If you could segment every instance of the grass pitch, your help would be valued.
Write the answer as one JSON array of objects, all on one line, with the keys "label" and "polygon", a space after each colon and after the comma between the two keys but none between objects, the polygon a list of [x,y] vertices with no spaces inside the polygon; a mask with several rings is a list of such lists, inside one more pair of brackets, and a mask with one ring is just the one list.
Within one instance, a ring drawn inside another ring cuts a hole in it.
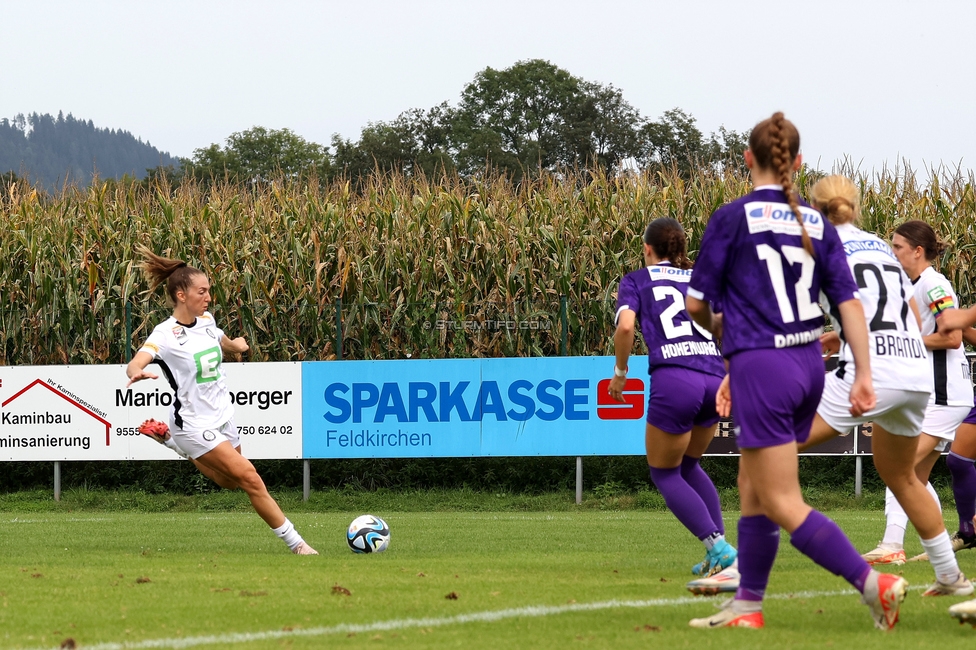
[{"label": "grass pitch", "polygon": [[[769,588],[765,630],[696,630],[686,627],[689,618],[710,614],[716,599],[691,597],[684,589],[692,564],[702,559],[702,547],[666,512],[628,511],[484,512],[372,512],[387,519],[392,531],[390,550],[378,555],[354,555],[345,547],[344,530],[357,512],[292,512],[289,517],[321,556],[294,557],[254,514],[245,512],[171,512],[65,511],[56,509],[39,512],[0,511],[0,648],[56,648],[72,639],[78,648],[307,648],[368,646],[406,648],[575,648],[664,647],[671,648],[834,647],[838,648],[945,647],[976,639],[976,631],[951,620],[945,610],[960,599],[922,599],[917,588],[909,594],[897,630],[886,634],[874,629],[866,610],[845,582],[810,563],[784,539]],[[830,511],[860,549],[875,545],[884,523],[880,511]],[[926,563],[898,567],[915,588],[932,581],[931,567]],[[959,555],[963,571],[976,576],[976,551]],[[922,551],[910,531],[908,554]],[[734,541],[735,513],[728,513],[729,537]]]}]

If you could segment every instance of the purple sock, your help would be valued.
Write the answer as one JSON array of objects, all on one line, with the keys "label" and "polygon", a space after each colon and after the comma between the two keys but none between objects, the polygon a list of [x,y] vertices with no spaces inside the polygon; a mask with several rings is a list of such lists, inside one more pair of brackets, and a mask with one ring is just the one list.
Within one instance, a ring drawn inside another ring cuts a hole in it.
[{"label": "purple sock", "polygon": [[842,576],[863,594],[865,580],[872,569],[858,553],[846,536],[834,522],[818,511],[812,510],[806,519],[793,533],[791,537],[792,545],[822,567],[837,575]]},{"label": "purple sock", "polygon": [[952,481],[952,487],[959,519],[959,532],[963,535],[971,538],[975,533],[973,519],[976,514],[976,466],[973,459],[966,458],[950,452],[945,461],[950,470]]},{"label": "purple sock", "polygon": [[738,555],[740,578],[740,585],[735,596],[735,600],[762,601],[768,582],[770,573],[778,551],[780,537],[779,526],[763,515],[740,517],[738,524]]},{"label": "purple sock", "polygon": [[700,540],[704,539],[716,532],[716,528],[705,504],[699,495],[682,477],[680,468],[665,469],[650,467],[649,470],[651,479],[664,498],[667,506],[681,523]]},{"label": "purple sock", "polygon": [[712,519],[719,532],[724,535],[725,531],[720,499],[716,489],[710,478],[700,466],[700,459],[687,456],[683,456],[681,467],[681,475],[685,480],[699,496],[705,504]]}]

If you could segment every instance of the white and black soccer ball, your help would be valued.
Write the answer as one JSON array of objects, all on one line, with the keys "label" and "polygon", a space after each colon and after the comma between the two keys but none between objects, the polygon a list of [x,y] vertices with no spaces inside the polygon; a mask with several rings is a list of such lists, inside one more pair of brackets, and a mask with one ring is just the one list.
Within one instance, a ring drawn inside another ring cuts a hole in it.
[{"label": "white and black soccer ball", "polygon": [[347,542],[350,549],[356,553],[378,553],[386,550],[390,540],[390,531],[386,522],[382,518],[367,514],[358,517],[352,521],[347,530]]}]

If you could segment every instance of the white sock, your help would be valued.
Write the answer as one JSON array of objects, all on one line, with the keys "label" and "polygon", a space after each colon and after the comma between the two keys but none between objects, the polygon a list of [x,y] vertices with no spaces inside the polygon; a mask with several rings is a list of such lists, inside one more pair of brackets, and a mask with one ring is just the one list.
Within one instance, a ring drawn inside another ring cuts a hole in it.
[{"label": "white sock", "polygon": [[164,445],[172,450],[183,458],[188,459],[188,454],[179,447],[171,436],[163,442]]},{"label": "white sock", "polygon": [[869,604],[877,600],[879,595],[878,578],[880,577],[880,573],[872,568],[864,584],[864,589],[862,593],[862,603]]},{"label": "white sock", "polygon": [[939,508],[940,514],[942,510],[941,502],[937,492],[934,489],[930,482],[926,482],[926,488],[929,493],[934,499],[936,503]]},{"label": "white sock", "polygon": [[717,532],[701,540],[706,548],[706,551],[710,551],[719,541],[724,540],[724,536],[720,533]]},{"label": "white sock", "polygon": [[900,504],[895,497],[891,490],[886,488],[886,499],[885,512],[887,523],[884,536],[881,543],[887,548],[894,550],[899,550],[903,547],[905,532],[908,523],[908,519],[907,515]]},{"label": "white sock", "polygon": [[951,584],[958,579],[960,571],[948,532],[944,530],[942,533],[931,539],[920,539],[922,546],[926,553],[939,581],[945,584]]},{"label": "white sock", "polygon": [[757,612],[761,612],[762,610],[763,601],[742,600],[734,599],[731,605],[732,611],[738,614],[744,614]]},{"label": "white sock", "polygon": [[286,518],[285,522],[280,527],[272,529],[275,534],[286,543],[292,551],[304,541],[302,537],[297,531],[291,522]]}]

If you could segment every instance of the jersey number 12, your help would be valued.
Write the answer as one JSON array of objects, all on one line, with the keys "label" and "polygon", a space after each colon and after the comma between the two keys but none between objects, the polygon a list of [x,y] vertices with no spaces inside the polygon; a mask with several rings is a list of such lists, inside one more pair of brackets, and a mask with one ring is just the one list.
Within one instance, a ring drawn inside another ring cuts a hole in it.
[{"label": "jersey number 12", "polygon": [[[756,248],[759,259],[765,261],[783,323],[794,323],[798,317],[802,321],[818,318],[822,313],[818,304],[812,300],[811,293],[815,260],[804,248],[786,245],[781,247],[782,253],[767,244],[759,244]],[[786,287],[783,266],[784,256],[789,264],[801,266],[800,276],[794,286],[797,312],[795,315]]]}]

